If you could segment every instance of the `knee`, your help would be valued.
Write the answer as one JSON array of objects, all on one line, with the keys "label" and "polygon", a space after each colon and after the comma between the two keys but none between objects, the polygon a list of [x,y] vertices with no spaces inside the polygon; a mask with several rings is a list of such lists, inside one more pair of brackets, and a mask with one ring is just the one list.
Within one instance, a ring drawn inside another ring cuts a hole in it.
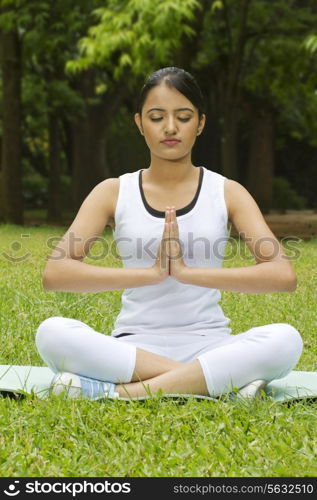
[{"label": "knee", "polygon": [[303,346],[303,342],[300,334],[296,328],[289,324],[285,323],[278,323],[273,325],[276,328],[275,335],[277,335],[284,352],[286,351],[289,357],[294,359],[294,362],[297,362],[302,352]]},{"label": "knee", "polygon": [[55,344],[57,340],[57,337],[62,330],[62,326],[65,322],[65,318],[56,316],[57,317],[51,317],[44,320],[39,326],[36,332],[35,340],[36,346],[40,353],[49,349],[49,346]]}]

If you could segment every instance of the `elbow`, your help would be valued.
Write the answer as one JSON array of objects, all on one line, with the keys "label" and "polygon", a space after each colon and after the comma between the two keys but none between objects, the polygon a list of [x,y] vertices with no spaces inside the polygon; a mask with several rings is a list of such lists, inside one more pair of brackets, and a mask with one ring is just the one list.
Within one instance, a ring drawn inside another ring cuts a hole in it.
[{"label": "elbow", "polygon": [[53,291],[57,289],[55,287],[56,283],[56,278],[57,274],[56,270],[53,265],[52,262],[49,262],[44,270],[42,277],[42,285],[44,290],[47,291]]},{"label": "elbow", "polygon": [[293,292],[296,290],[297,286],[297,278],[295,273],[293,271],[288,277],[285,284],[285,291],[289,292]]},{"label": "elbow", "polygon": [[296,290],[297,286],[297,278],[295,274],[294,275],[294,276],[291,283],[290,291],[293,292]]},{"label": "elbow", "polygon": [[48,270],[45,270],[42,277],[42,284],[43,288],[45,291],[49,291],[53,290],[52,283],[52,279],[51,281],[50,274],[46,271]]},{"label": "elbow", "polygon": [[68,291],[65,288],[72,278],[71,278],[69,270],[69,264],[71,261],[71,259],[65,259],[59,262],[53,261],[49,261],[46,266],[43,273],[42,278],[42,286],[45,291]]},{"label": "elbow", "polygon": [[297,287],[297,277],[295,272],[293,268],[288,261],[283,263],[284,264],[279,263],[279,266],[276,273],[277,279],[279,282],[279,292],[294,292]]}]

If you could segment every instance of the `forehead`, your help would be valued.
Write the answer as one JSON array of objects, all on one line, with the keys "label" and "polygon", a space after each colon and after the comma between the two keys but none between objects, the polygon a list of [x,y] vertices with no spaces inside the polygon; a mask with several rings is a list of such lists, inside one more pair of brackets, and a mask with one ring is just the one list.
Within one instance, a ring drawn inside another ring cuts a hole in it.
[{"label": "forehead", "polygon": [[155,87],[150,90],[144,103],[143,109],[146,111],[151,108],[173,109],[182,108],[191,108],[194,112],[195,108],[194,105],[180,92],[174,87],[170,87],[163,83]]}]

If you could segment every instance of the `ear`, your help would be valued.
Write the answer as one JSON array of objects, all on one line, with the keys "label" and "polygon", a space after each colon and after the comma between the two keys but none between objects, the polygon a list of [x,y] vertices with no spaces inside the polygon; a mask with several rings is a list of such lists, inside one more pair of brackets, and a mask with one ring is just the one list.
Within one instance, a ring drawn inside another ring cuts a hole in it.
[{"label": "ear", "polygon": [[136,124],[142,136],[143,134],[144,136],[143,130],[141,117],[139,113],[135,113],[134,118]]},{"label": "ear", "polygon": [[205,126],[206,120],[206,115],[204,114],[202,114],[200,118],[197,131],[197,135],[200,135],[202,132]]}]

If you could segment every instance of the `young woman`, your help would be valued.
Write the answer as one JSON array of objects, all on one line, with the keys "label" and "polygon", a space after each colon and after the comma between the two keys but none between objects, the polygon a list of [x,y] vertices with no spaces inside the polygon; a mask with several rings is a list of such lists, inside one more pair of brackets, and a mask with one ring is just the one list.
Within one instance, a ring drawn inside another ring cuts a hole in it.
[{"label": "young woman", "polygon": [[[232,335],[226,318],[219,304],[220,290],[253,294],[292,291],[296,289],[296,276],[281,246],[267,225],[255,201],[242,185],[219,174],[191,164],[191,152],[197,136],[202,132],[205,122],[202,94],[193,77],[182,69],[172,67],[159,70],[149,77],[142,90],[135,122],[150,151],[150,167],[103,181],[94,188],[84,201],[75,219],[49,260],[44,271],[43,281],[45,290],[77,292],[99,292],[123,289],[122,306],[111,335],[106,335],[75,319],[53,317],[45,320],[38,328],[36,342],[40,355],[56,374],[53,390],[56,394],[66,387],[70,396],[140,398],[161,390],[166,394],[192,394],[215,397],[238,388],[243,396],[252,396],[270,380],[283,377],[293,369],[301,355],[302,343],[299,332],[289,324],[277,323],[258,326],[240,334]],[[124,268],[106,268],[86,264],[83,260],[93,242],[112,219],[115,225],[114,236],[123,262]],[[243,236],[257,264],[239,268],[221,268],[227,240],[229,219]]]}]

